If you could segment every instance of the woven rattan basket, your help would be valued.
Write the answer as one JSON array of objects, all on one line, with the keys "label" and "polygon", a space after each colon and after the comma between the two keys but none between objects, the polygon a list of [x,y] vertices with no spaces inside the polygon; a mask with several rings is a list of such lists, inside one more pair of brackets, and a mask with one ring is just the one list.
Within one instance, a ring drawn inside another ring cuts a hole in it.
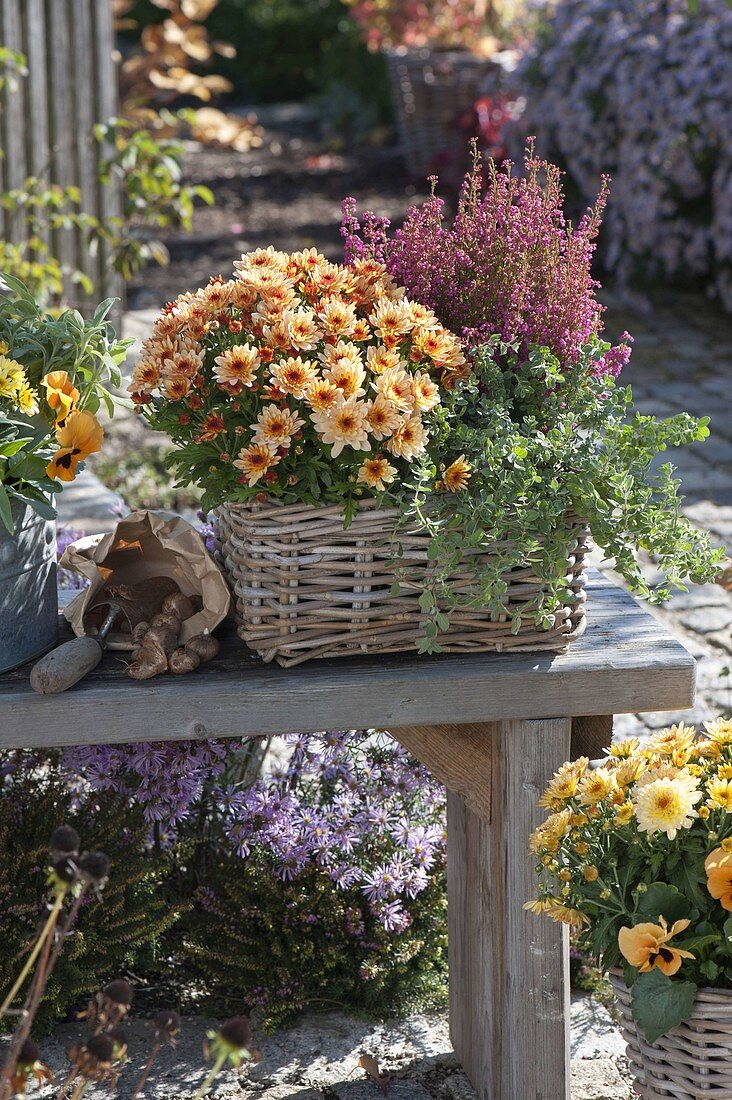
[{"label": "woven rattan basket", "polygon": [[631,1013],[631,995],[621,974],[613,972],[610,977],[621,1016],[621,1028],[627,1044],[627,1055],[636,1080],[635,1088],[642,1100],[728,1100],[732,1097],[732,990],[718,989],[701,989],[697,995],[691,1017],[652,1044],[648,1043],[639,1032]]},{"label": "woven rattan basket", "polygon": [[440,51],[401,48],[387,51],[388,67],[399,140],[408,169],[414,175],[420,177],[437,170],[445,157],[458,155],[461,160],[465,159],[467,140],[456,124],[460,115],[471,108],[478,98],[484,83],[495,67],[492,61],[462,50]]},{"label": "woven rattan basket", "polygon": [[[413,651],[417,638],[424,636],[425,617],[419,605],[422,579],[430,567],[428,557],[429,535],[421,530],[393,534],[400,514],[395,510],[377,509],[373,502],[363,502],[352,524],[344,531],[341,506],[226,504],[215,510],[217,552],[234,589],[240,637],[267,662],[274,659],[287,668],[312,658]],[[438,638],[444,652],[539,650],[561,651],[584,630],[584,566],[589,532],[579,523],[568,532],[566,574],[573,597],[570,605],[560,609],[550,630],[537,628],[532,617],[541,586],[530,566],[507,573],[506,612],[494,621],[487,610],[457,610],[452,613],[450,628]],[[450,583],[456,592],[470,593],[473,575],[467,564],[456,571]],[[523,623],[518,634],[511,633],[511,613],[520,609]],[[391,592],[396,576],[400,580],[398,595]],[[491,554],[475,554],[482,560],[490,560]]]}]

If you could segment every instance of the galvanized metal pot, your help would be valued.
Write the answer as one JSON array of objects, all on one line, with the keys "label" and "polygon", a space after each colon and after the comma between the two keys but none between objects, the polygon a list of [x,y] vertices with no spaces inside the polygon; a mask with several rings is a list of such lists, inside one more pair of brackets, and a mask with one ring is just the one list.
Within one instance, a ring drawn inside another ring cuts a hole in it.
[{"label": "galvanized metal pot", "polygon": [[47,651],[56,644],[58,627],[55,523],[42,518],[28,506],[14,502],[12,507],[15,530],[11,536],[0,522],[0,673],[7,671]]}]

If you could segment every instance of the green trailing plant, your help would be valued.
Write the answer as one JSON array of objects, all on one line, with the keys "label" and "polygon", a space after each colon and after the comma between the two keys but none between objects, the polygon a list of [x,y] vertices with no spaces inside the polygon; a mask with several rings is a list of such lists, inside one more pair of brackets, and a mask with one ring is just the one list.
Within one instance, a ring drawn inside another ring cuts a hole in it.
[{"label": "green trailing plant", "polygon": [[[704,440],[709,434],[707,418],[696,419],[685,413],[662,420],[633,411],[631,390],[598,369],[611,347],[596,336],[582,346],[575,361],[564,364],[544,346],[524,350],[495,336],[477,350],[472,378],[451,392],[434,412],[435,427],[413,481],[405,486],[400,499],[406,520],[427,528],[432,536],[430,555],[433,567],[420,599],[429,618],[421,650],[439,653],[439,635],[455,606],[487,606],[498,615],[505,612],[506,571],[529,562],[546,589],[534,606],[536,622],[547,626],[557,609],[568,597],[565,562],[572,515],[589,524],[593,538],[636,594],[655,602],[666,600],[674,587],[711,580],[718,572],[724,555],[682,515],[679,485],[670,462],[656,468],[653,461],[668,449]],[[489,565],[478,567],[470,597],[456,597],[448,579],[467,549],[490,550],[498,543]],[[651,554],[665,575],[665,582],[651,588],[634,554],[639,548]]]}]

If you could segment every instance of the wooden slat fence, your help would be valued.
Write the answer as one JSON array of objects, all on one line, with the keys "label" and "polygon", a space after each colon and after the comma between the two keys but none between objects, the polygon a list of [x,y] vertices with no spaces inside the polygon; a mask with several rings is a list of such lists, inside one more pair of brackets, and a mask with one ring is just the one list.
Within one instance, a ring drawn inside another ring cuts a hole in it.
[{"label": "wooden slat fence", "polygon": [[[81,189],[83,212],[102,218],[119,214],[121,201],[118,189],[98,183],[98,164],[103,154],[92,134],[93,126],[110,118],[117,110],[117,80],[113,56],[114,36],[111,0],[0,0],[0,44],[26,55],[28,75],[14,92],[6,88],[2,95],[0,118],[0,142],[4,155],[0,161],[0,190],[22,187],[24,180],[32,175],[62,186],[75,185]],[[83,230],[52,233],[51,249],[66,267],[84,272],[94,282],[94,299],[122,293],[122,281],[110,268],[103,248],[94,256],[85,243]],[[0,210],[0,237],[15,242],[22,241],[25,231],[18,216]],[[83,309],[88,303],[81,287],[67,279],[65,300]]]}]

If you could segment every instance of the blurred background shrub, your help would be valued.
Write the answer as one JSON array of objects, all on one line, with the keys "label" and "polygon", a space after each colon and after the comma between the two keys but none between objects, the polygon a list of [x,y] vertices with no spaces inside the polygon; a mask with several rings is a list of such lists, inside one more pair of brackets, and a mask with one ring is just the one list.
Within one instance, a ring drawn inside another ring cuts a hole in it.
[{"label": "blurred background shrub", "polygon": [[602,257],[606,267],[627,284],[635,279],[707,284],[732,308],[732,147],[729,140],[732,99],[732,7],[723,0],[560,0],[539,30],[515,77],[529,104],[522,125],[523,133],[537,134],[540,151],[565,167],[579,203],[586,204],[597,192],[603,172],[612,176],[612,190],[604,225]]}]

